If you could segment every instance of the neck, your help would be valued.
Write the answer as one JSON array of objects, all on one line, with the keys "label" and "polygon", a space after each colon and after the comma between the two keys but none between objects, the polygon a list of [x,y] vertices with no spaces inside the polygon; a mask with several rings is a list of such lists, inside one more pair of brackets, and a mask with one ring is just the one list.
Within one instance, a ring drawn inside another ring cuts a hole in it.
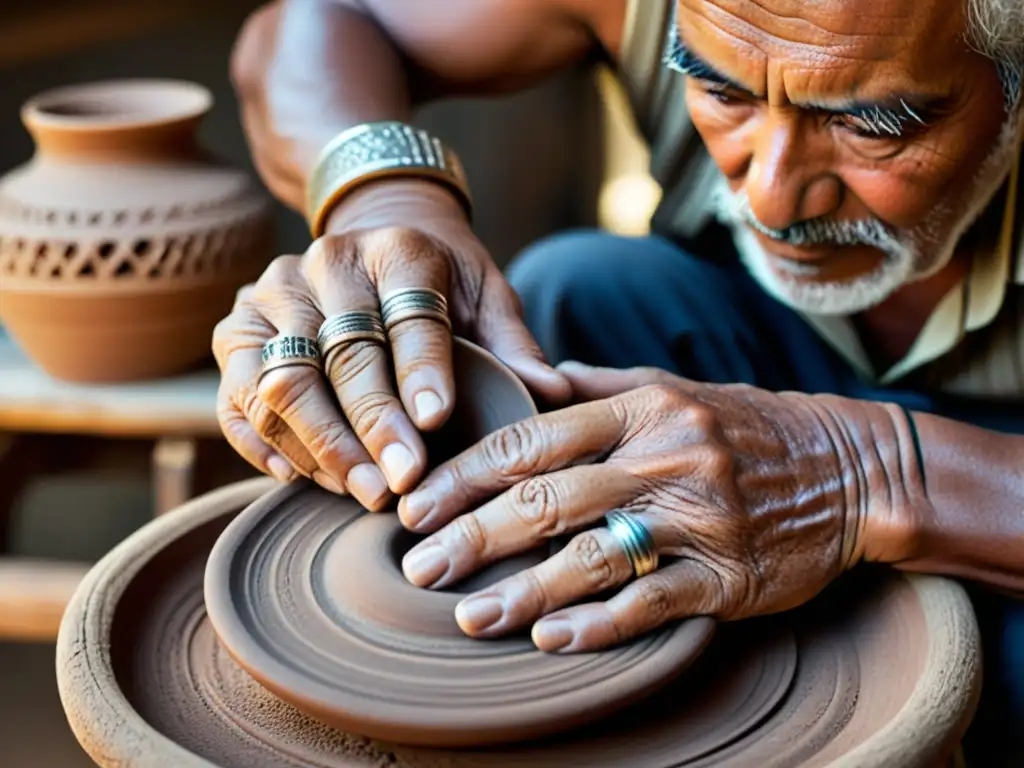
[{"label": "neck", "polygon": [[852,318],[862,343],[876,370],[887,370],[908,353],[930,316],[941,300],[958,284],[967,277],[970,267],[969,258],[959,252],[947,266],[927,279],[906,285],[880,304]]}]

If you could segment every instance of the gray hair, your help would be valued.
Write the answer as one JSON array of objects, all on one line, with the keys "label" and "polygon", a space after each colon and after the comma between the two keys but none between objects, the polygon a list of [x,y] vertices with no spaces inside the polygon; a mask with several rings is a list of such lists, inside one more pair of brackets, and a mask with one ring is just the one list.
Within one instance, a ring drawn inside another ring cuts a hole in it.
[{"label": "gray hair", "polygon": [[978,51],[994,61],[1003,88],[1007,109],[1011,111],[1020,104],[1024,86],[1024,0],[968,0],[968,42]]}]

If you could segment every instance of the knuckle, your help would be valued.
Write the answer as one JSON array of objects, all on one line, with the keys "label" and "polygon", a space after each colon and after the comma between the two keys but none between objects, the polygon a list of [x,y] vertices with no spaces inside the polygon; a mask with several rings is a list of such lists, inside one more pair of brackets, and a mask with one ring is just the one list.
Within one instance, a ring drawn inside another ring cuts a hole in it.
[{"label": "knuckle", "polygon": [[645,613],[654,622],[659,622],[669,619],[672,615],[675,603],[674,594],[667,584],[662,579],[655,577],[649,577],[636,582],[637,598]]},{"label": "knuckle", "polygon": [[519,422],[494,432],[484,440],[481,446],[483,459],[492,470],[510,477],[526,477],[535,473],[541,462],[542,450],[542,440],[535,427],[525,422]]},{"label": "knuckle", "polygon": [[337,422],[322,424],[312,431],[307,447],[311,454],[322,464],[327,457],[344,456],[353,448],[352,433],[345,424]]},{"label": "knuckle", "polygon": [[297,257],[290,255],[282,255],[273,259],[267,266],[255,285],[251,295],[259,292],[269,284],[275,285],[289,281],[297,268]]},{"label": "knuckle", "polygon": [[533,605],[535,613],[540,614],[546,613],[556,606],[556,601],[553,600],[545,583],[537,574],[533,569],[527,569],[522,572],[522,577],[525,583],[525,593],[528,597],[527,598]]},{"label": "knuckle", "polygon": [[463,551],[467,551],[472,554],[474,558],[482,558],[487,552],[488,543],[486,531],[476,516],[471,514],[466,514],[457,518],[450,524],[448,534],[450,542]]},{"label": "knuckle", "polygon": [[325,274],[338,265],[350,261],[354,253],[349,236],[342,235],[338,236],[326,236],[319,238],[312,243],[300,259],[300,268],[304,276],[313,282],[324,278]]},{"label": "knuckle", "polygon": [[655,408],[662,409],[679,408],[682,397],[680,391],[676,388],[664,383],[653,383],[645,386],[642,389],[646,397],[648,398]]},{"label": "knuckle", "polygon": [[716,412],[714,408],[703,403],[693,402],[688,402],[684,409],[684,416],[690,428],[702,436],[709,437],[717,432],[718,422]]},{"label": "knuckle", "polygon": [[556,484],[545,475],[531,477],[517,485],[513,497],[512,512],[524,524],[538,536],[547,538],[559,534],[561,527],[559,495]]},{"label": "knuckle", "polygon": [[255,431],[268,442],[273,443],[281,434],[283,430],[283,423],[276,413],[265,403],[257,397],[253,396],[249,401],[245,412],[248,420],[252,425]]},{"label": "knuckle", "polygon": [[386,416],[392,402],[392,398],[388,393],[379,391],[370,391],[361,394],[348,401],[343,400],[343,407],[350,423],[358,434],[365,436],[373,432]]},{"label": "knuckle", "polygon": [[310,368],[303,366],[272,371],[261,379],[257,387],[258,397],[276,413],[285,418],[289,417],[303,406],[312,390],[315,380]]},{"label": "knuckle", "polygon": [[328,376],[336,386],[343,386],[348,384],[381,360],[382,354],[380,347],[375,342],[365,341],[358,341],[353,343],[340,346],[331,352]]},{"label": "knuckle", "polygon": [[593,586],[599,589],[612,584],[614,575],[614,570],[605,549],[597,535],[588,531],[577,536],[569,543],[569,553],[576,561]]}]

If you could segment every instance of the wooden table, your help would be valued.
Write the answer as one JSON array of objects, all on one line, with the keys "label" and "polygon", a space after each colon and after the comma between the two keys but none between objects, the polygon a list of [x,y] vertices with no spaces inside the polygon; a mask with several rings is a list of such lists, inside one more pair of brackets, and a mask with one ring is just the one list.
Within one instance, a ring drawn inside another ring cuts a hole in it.
[{"label": "wooden table", "polygon": [[[36,367],[0,329],[0,549],[6,548],[6,536],[13,504],[29,480],[35,466],[50,466],[60,458],[53,455],[53,435],[75,435],[106,438],[141,438],[154,440],[151,462],[155,513],[161,514],[195,496],[198,441],[204,438],[222,438],[215,414],[215,400],[219,377],[217,370],[205,370],[170,379],[117,385],[80,386],[55,380]],[[89,565],[0,557],[0,638],[38,640],[55,638],[63,608]]]}]

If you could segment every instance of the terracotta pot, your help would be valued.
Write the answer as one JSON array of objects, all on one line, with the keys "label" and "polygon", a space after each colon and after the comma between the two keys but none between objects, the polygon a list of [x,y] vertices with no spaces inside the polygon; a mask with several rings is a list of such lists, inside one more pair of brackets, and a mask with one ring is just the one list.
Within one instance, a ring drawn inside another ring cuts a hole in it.
[{"label": "terracotta pot", "polygon": [[212,329],[230,310],[237,288],[258,276],[274,254],[269,199],[247,175],[208,156],[196,143],[196,128],[213,101],[211,95],[199,85],[172,81],[115,81],[59,89],[40,94],[25,105],[21,118],[37,144],[34,158],[0,180],[0,320],[32,359],[54,377],[79,382],[109,382],[160,377],[181,372],[209,355]]}]

